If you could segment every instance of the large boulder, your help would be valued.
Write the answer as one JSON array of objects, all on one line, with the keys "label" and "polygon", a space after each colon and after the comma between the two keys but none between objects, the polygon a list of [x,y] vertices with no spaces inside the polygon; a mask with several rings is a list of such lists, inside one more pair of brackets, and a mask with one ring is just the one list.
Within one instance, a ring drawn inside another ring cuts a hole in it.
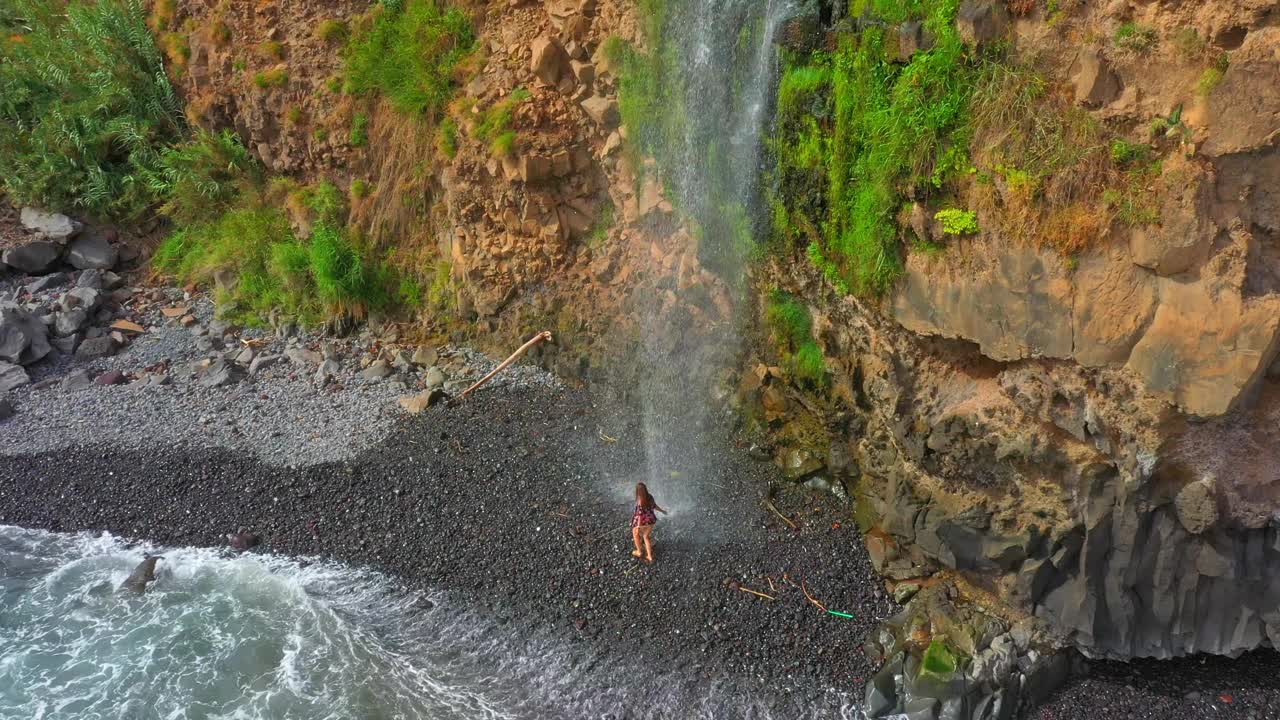
[{"label": "large boulder", "polygon": [[0,361],[25,365],[38,361],[50,352],[47,327],[38,319],[29,312],[16,305],[0,305]]},{"label": "large boulder", "polygon": [[1280,58],[1274,51],[1280,45],[1280,27],[1265,27],[1250,31],[1242,46],[1231,54],[1230,64],[1221,81],[1206,98],[1206,116],[1208,133],[1202,148],[1204,155],[1217,157],[1253,151],[1275,141],[1277,129],[1276,117],[1280,116]]},{"label": "large boulder", "polygon": [[908,257],[905,277],[893,298],[892,312],[895,319],[906,328],[920,334],[964,339],[977,343],[985,356],[1002,361],[1014,361],[1034,357],[1069,358],[1073,349],[1073,333],[1071,325],[1072,284],[1064,278],[1061,259],[1056,253],[1020,246],[973,254],[976,259],[985,255],[984,264],[961,268],[949,267],[918,252]]},{"label": "large boulder", "polygon": [[1075,290],[1070,316],[1073,330],[1073,354],[1076,361],[1085,366],[1096,367],[1114,363],[1122,364],[1127,361],[1134,346],[1151,320],[1158,303],[1156,280],[1150,273],[1130,263],[1122,248],[1115,248],[1106,253],[1089,254],[1081,258],[1073,278]]},{"label": "large boulder", "polygon": [[82,308],[87,312],[91,312],[99,306],[103,295],[102,291],[87,287],[77,287],[64,294],[59,303],[64,311],[78,308]]},{"label": "large boulder", "polygon": [[1079,54],[1076,61],[1075,88],[1075,100],[1086,107],[1096,108],[1108,104],[1118,97],[1122,88],[1119,78],[1112,69],[1109,62],[1096,47],[1085,47]]},{"label": "large boulder", "polygon": [[1194,164],[1176,154],[1164,164],[1164,173],[1160,184],[1162,201],[1160,223],[1133,229],[1130,241],[1130,250],[1134,263],[1164,276],[1174,275],[1193,268],[1207,257],[1219,230],[1211,218],[1211,210],[1215,201],[1212,177]]},{"label": "large boulder", "polygon": [[108,334],[99,337],[87,339],[81,342],[75,353],[75,357],[82,359],[98,359],[114,355],[119,348],[118,342]]},{"label": "large boulder", "polygon": [[25,369],[19,365],[4,362],[0,362],[0,395],[12,389],[26,385],[30,383],[30,378]]},{"label": "large boulder", "polygon": [[531,70],[538,79],[549,85],[557,85],[566,75],[569,68],[570,57],[557,41],[547,36],[543,36],[533,41],[531,48]]},{"label": "large boulder", "polygon": [[606,130],[612,129],[618,125],[621,119],[617,101],[596,95],[582,101],[581,105],[584,110],[597,124]]},{"label": "large boulder", "polygon": [[1142,378],[1148,391],[1179,406],[1186,413],[1197,416],[1217,416],[1233,410],[1262,377],[1280,348],[1280,295],[1251,296],[1246,290],[1249,255],[1255,238],[1240,226],[1232,229],[1232,243],[1200,268],[1200,277],[1193,282],[1158,278],[1160,304],[1146,330],[1134,349],[1126,366]]},{"label": "large boulder", "polygon": [[957,13],[957,29],[962,39],[969,45],[978,46],[988,44],[1004,37],[1009,27],[1009,16],[1005,3],[992,0],[964,0]]},{"label": "large boulder", "polygon": [[1174,506],[1179,521],[1188,532],[1194,535],[1201,534],[1215,525],[1219,517],[1214,482],[1210,479],[1203,479],[1189,483],[1180,490],[1175,497]]},{"label": "large boulder", "polygon": [[118,253],[114,246],[100,233],[90,232],[77,237],[70,245],[68,253],[68,262],[78,269],[85,270],[91,269],[106,270],[113,268],[118,260]]},{"label": "large boulder", "polygon": [[34,208],[27,207],[20,210],[20,221],[25,228],[47,239],[61,242],[72,236],[83,227],[80,223],[62,214],[45,212]]},{"label": "large boulder", "polygon": [[30,275],[39,275],[49,272],[57,263],[61,256],[61,248],[53,243],[44,241],[37,241],[5,250],[2,256],[3,263],[15,269]]},{"label": "large boulder", "polygon": [[88,311],[84,308],[78,307],[70,310],[60,311],[55,314],[54,330],[57,335],[62,337],[71,336],[84,327],[89,321]]}]

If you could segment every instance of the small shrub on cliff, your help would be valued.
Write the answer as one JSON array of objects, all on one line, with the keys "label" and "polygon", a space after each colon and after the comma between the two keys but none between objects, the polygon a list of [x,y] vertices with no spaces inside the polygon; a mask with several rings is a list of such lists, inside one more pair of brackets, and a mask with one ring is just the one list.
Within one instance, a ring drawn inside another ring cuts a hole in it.
[{"label": "small shrub on cliff", "polygon": [[356,199],[362,199],[368,196],[372,191],[372,186],[365,179],[357,179],[352,180],[350,187],[350,195]]},{"label": "small shrub on cliff", "polygon": [[177,14],[177,4],[176,0],[154,0],[148,20],[148,26],[155,31],[160,32],[171,29]]},{"label": "small shrub on cliff", "polygon": [[368,140],[368,133],[367,129],[369,118],[366,114],[358,113],[353,117],[352,126],[349,135],[349,143],[354,147],[361,147],[367,144]]},{"label": "small shrub on cliff", "polygon": [[816,386],[825,383],[827,370],[823,353],[812,334],[812,321],[808,308],[801,302],[781,290],[774,290],[769,296],[766,307],[766,318],[789,370],[795,379]]},{"label": "small shrub on cliff", "polygon": [[288,68],[283,66],[280,66],[264,71],[255,74],[253,80],[254,84],[261,89],[276,88],[286,86],[289,80],[289,75]]},{"label": "small shrub on cliff", "polygon": [[335,41],[346,37],[348,31],[348,27],[345,21],[334,19],[326,19],[318,24],[316,28],[316,36],[325,41]]},{"label": "small shrub on cliff", "polygon": [[455,71],[473,49],[476,42],[469,18],[460,8],[443,8],[442,0],[407,0],[401,8],[385,7],[375,9],[371,27],[353,34],[348,45],[346,63],[349,89],[354,93],[378,92],[386,96],[396,110],[409,114],[435,116],[446,105],[456,86]]},{"label": "small shrub on cliff", "polygon": [[1186,61],[1194,61],[1200,59],[1207,49],[1207,43],[1195,28],[1186,27],[1179,30],[1175,35],[1173,41],[1179,55]]},{"label": "small shrub on cliff", "polygon": [[980,232],[975,211],[956,209],[942,209],[935,214],[935,219],[940,222],[944,233],[950,235],[971,235]]},{"label": "small shrub on cliff", "polygon": [[1213,65],[1205,70],[1197,80],[1196,89],[1197,94],[1202,97],[1208,97],[1218,86],[1222,81],[1230,65],[1230,59],[1228,53],[1222,53],[1215,60]]},{"label": "small shrub on cliff", "polygon": [[437,149],[441,154],[450,159],[456,156],[458,149],[458,127],[455,121],[451,117],[446,117],[441,120],[437,129],[437,136],[436,145]]},{"label": "small shrub on cliff", "polygon": [[[979,171],[972,202],[976,210],[987,212],[1008,238],[1016,238],[1073,252],[1082,248],[1086,227],[1064,233],[1064,219],[1078,217],[1081,208],[1089,208],[1099,217],[1099,193],[1111,182],[1114,168],[1113,148],[1102,125],[1092,115],[1051,90],[1050,83],[1034,65],[1011,62],[985,64],[972,101],[974,162]],[[1002,177],[1004,184],[981,182],[987,175]],[[1101,232],[1090,235],[1095,240],[1103,236]]]},{"label": "small shrub on cliff", "polygon": [[29,203],[56,210],[87,212],[98,216],[121,219],[133,218],[159,200],[145,178],[157,169],[161,149],[184,138],[186,130],[181,103],[165,73],[161,53],[146,26],[147,13],[139,0],[101,0],[95,3],[50,3],[39,0],[9,0],[7,10],[23,21],[13,26],[13,36],[0,41],[0,184],[14,203]]},{"label": "small shrub on cliff", "polygon": [[190,58],[191,52],[187,36],[180,32],[165,32],[160,37],[160,44],[175,76],[179,77],[185,71]]},{"label": "small shrub on cliff", "polygon": [[610,232],[616,223],[616,209],[612,202],[607,202],[602,207],[596,220],[593,224],[588,236],[587,245],[593,249],[602,247],[607,240]]},{"label": "small shrub on cliff", "polygon": [[1153,28],[1134,22],[1127,22],[1120,25],[1116,31],[1114,41],[1118,47],[1138,53],[1145,53],[1154,48],[1159,38],[1157,31]]},{"label": "small shrub on cliff", "polygon": [[277,41],[272,40],[261,43],[258,47],[258,51],[261,56],[267,59],[274,60],[281,60],[284,56],[284,48],[283,44]]}]

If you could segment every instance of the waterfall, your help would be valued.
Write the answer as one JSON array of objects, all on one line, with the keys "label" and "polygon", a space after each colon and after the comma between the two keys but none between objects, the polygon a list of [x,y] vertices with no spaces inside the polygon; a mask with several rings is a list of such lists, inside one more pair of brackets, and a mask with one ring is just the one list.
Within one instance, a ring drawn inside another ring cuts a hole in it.
[{"label": "waterfall", "polygon": [[658,51],[674,56],[674,77],[665,78],[674,91],[672,128],[655,151],[669,197],[695,234],[701,266],[715,273],[729,297],[728,306],[701,312],[711,302],[668,277],[659,282],[659,292],[680,292],[680,302],[645,317],[641,359],[641,388],[649,486],[667,507],[705,509],[697,479],[701,472],[700,438],[711,418],[712,394],[721,370],[731,366],[740,347],[739,319],[750,247],[762,227],[758,183],[761,176],[762,137],[771,123],[780,55],[775,40],[800,3],[796,0],[688,0],[670,3]]}]

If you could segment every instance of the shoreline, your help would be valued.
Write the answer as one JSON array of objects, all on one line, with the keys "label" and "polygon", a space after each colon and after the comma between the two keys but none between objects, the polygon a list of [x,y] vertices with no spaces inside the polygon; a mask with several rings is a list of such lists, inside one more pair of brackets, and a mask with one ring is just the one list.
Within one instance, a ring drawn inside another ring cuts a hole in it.
[{"label": "shoreline", "polygon": [[[319,556],[380,571],[417,589],[445,592],[527,628],[550,632],[602,660],[680,670],[668,675],[691,698],[706,684],[728,687],[729,696],[751,695],[776,717],[837,717],[850,702],[861,702],[862,684],[876,669],[860,650],[866,634],[896,608],[873,573],[853,524],[835,521],[841,507],[831,495],[789,491],[774,498],[781,511],[800,521],[793,531],[761,505],[777,469],[722,440],[706,443],[717,473],[696,486],[697,506],[681,495],[672,515],[659,521],[657,563],[645,567],[630,556],[628,493],[635,468],[643,467],[644,449],[633,416],[600,408],[587,391],[541,387],[508,389],[483,394],[455,409],[435,408],[397,424],[388,440],[348,461],[288,469],[222,450],[165,457],[100,447],[0,459],[0,523],[59,531],[100,530],[166,545],[225,546],[224,534],[244,525],[263,535],[261,550],[297,557]],[[853,609],[853,620],[824,615],[784,583],[783,573],[798,578],[833,608]],[[654,489],[660,503],[678,498],[675,486]],[[775,595],[772,601],[738,591],[734,583]],[[616,444],[600,440],[597,425],[607,427]],[[684,438],[702,447],[707,439]]]},{"label": "shoreline", "polygon": [[[650,488],[675,513],[658,521],[658,563],[646,567],[630,557],[628,492],[647,456],[640,420],[585,391],[546,384],[494,388],[455,408],[438,407],[397,420],[385,440],[349,459],[295,467],[267,464],[252,453],[224,448],[182,449],[172,455],[104,445],[71,447],[56,452],[0,457],[0,524],[65,532],[106,530],[119,537],[175,546],[226,547],[224,535],[243,525],[263,535],[262,551],[300,559],[317,557],[379,572],[413,590],[443,595],[522,638],[552,638],[603,676],[632,682],[625,668],[653,668],[665,684],[662,697],[694,698],[714,687],[721,696],[750,698],[772,717],[844,717],[862,698],[863,684],[878,668],[863,655],[861,645],[880,619],[896,611],[843,507],[829,494],[794,488],[774,495],[775,506],[801,526],[793,531],[762,505],[771,484],[781,480],[777,470],[734,445],[730,427],[714,425],[700,437],[675,438],[669,475]],[[1219,717],[1258,720],[1280,717],[1280,655],[1263,649],[1239,659],[1191,657],[1173,661],[1096,662],[1025,717],[1049,720]],[[808,589],[833,608],[853,611],[853,620],[822,615],[784,581],[783,574],[804,578]],[[701,453],[697,468],[679,467],[686,450]],[[734,583],[775,596],[770,601],[735,589]],[[683,472],[707,473],[690,482]]]}]

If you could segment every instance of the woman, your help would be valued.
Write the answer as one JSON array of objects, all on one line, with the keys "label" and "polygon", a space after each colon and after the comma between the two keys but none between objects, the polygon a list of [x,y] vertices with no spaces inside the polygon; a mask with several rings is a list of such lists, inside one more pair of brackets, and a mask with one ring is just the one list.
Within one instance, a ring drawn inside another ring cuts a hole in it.
[{"label": "woman", "polygon": [[632,531],[635,548],[632,555],[637,558],[643,558],[646,563],[652,563],[654,558],[652,544],[653,529],[657,519],[654,511],[667,514],[666,510],[658,506],[644,483],[638,483],[636,487],[636,503],[633,514],[632,525]]}]

